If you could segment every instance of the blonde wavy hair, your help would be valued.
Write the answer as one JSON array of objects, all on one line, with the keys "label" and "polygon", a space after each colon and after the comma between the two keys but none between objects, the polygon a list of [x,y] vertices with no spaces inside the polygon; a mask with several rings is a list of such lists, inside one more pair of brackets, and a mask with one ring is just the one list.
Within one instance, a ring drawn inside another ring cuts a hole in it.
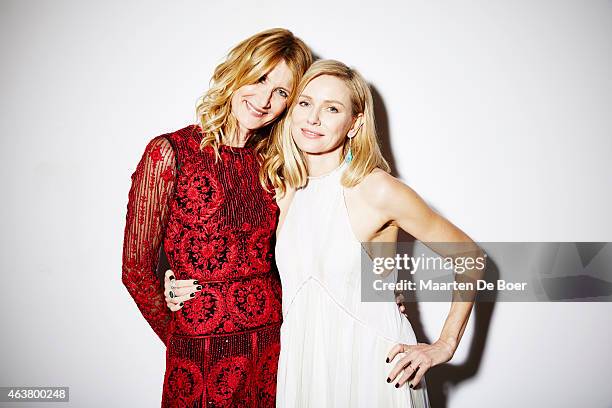
[{"label": "blonde wavy hair", "polygon": [[[261,183],[265,186],[271,185],[277,192],[277,198],[283,197],[288,188],[298,189],[306,186],[308,173],[305,159],[303,154],[294,142],[291,132],[291,116],[296,104],[297,98],[303,91],[310,81],[322,75],[329,75],[341,79],[349,89],[352,108],[352,115],[355,119],[359,114],[363,114],[362,124],[350,143],[353,158],[342,176],[341,183],[346,187],[352,187],[358,184],[377,167],[389,173],[390,169],[380,150],[376,129],[372,95],[369,87],[359,72],[338,61],[332,60],[319,60],[312,64],[303,77],[297,89],[296,96],[285,117],[275,128],[267,142],[265,158],[259,175]],[[349,140],[346,136],[342,149],[341,160],[345,160],[349,147]]]},{"label": "blonde wavy hair", "polygon": [[[293,85],[287,103],[289,107],[300,79],[312,62],[312,54],[307,45],[300,39],[294,36],[292,32],[286,29],[276,28],[260,32],[242,41],[229,52],[225,61],[217,66],[211,79],[208,91],[197,100],[196,107],[196,116],[203,135],[200,146],[201,150],[209,145],[213,147],[215,154],[219,157],[219,145],[224,144],[229,144],[236,133],[239,124],[231,111],[231,100],[233,93],[243,86],[256,83],[260,78],[274,68],[276,64],[282,61],[286,63],[293,75]],[[255,146],[259,156],[265,140],[274,126],[284,114],[284,113],[271,124],[257,131],[247,142],[247,146]]]}]

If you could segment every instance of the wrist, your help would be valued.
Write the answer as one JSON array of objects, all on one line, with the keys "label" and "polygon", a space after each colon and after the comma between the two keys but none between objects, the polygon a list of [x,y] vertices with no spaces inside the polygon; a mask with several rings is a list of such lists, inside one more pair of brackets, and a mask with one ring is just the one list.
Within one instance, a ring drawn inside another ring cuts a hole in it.
[{"label": "wrist", "polygon": [[454,339],[444,338],[440,338],[436,341],[445,349],[446,349],[451,357],[453,356],[455,351],[456,351],[457,345],[457,341]]}]

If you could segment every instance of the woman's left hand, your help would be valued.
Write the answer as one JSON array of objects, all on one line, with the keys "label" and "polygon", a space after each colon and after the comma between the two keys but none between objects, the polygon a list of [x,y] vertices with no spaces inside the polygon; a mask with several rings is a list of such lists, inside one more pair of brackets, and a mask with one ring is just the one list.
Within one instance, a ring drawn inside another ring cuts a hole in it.
[{"label": "woman's left hand", "polygon": [[410,388],[414,387],[419,383],[426,372],[430,368],[448,361],[451,359],[454,353],[454,349],[444,341],[439,340],[432,344],[420,343],[414,345],[398,344],[393,347],[388,354],[386,362],[390,363],[401,353],[405,354],[399,360],[387,378],[388,383],[393,382],[403,370],[403,374],[394,386],[398,388],[404,384],[410,379]]}]

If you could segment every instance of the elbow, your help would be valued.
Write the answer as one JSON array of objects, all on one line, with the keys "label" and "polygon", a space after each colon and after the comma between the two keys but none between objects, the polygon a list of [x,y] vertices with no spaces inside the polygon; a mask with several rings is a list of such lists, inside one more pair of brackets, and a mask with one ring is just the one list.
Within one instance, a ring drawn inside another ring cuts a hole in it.
[{"label": "elbow", "polygon": [[121,281],[123,285],[127,289],[131,296],[134,285],[134,279],[131,278],[129,273],[130,269],[125,266],[127,265],[123,265],[122,272]]}]

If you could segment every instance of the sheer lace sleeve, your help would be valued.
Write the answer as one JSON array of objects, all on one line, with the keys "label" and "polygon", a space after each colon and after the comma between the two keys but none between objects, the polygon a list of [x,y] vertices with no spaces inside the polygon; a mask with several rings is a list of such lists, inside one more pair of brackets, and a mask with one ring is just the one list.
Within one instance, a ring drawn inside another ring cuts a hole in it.
[{"label": "sheer lace sleeve", "polygon": [[176,161],[174,149],[169,141],[163,135],[153,139],[148,145],[132,177],[132,184],[129,192],[123,250],[122,281],[144,317],[163,342],[167,344],[168,329],[171,319],[171,313],[166,305],[162,282],[156,277],[156,269],[159,258],[159,251],[169,212],[169,201],[173,193],[176,171]]}]

